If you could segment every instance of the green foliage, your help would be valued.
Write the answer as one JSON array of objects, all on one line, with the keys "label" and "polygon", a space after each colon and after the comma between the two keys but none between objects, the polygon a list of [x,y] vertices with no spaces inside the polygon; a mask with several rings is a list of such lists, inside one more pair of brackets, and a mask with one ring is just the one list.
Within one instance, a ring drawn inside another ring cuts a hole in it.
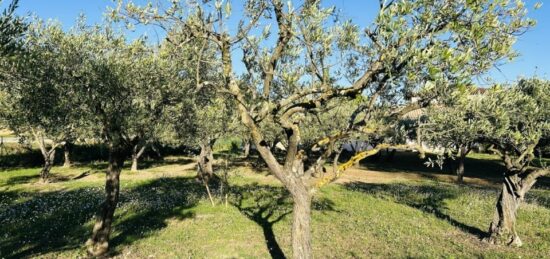
[{"label": "green foliage", "polygon": [[486,143],[494,146],[503,154],[518,158],[517,164],[528,164],[534,157],[534,149],[541,139],[548,138],[550,131],[550,119],[549,108],[550,83],[546,80],[531,78],[529,79],[520,79],[518,83],[508,87],[497,85],[489,89],[483,94],[474,94],[470,91],[456,92],[441,103],[431,108],[428,114],[429,120],[423,127],[425,131],[425,138],[435,145],[452,148],[470,143]]},{"label": "green foliage", "polygon": [[1,60],[12,55],[19,50],[21,38],[26,30],[27,29],[27,25],[23,17],[19,17],[15,15],[15,11],[18,6],[19,0],[13,0],[10,4],[0,15],[0,54]]},{"label": "green foliage", "polygon": [[23,136],[32,132],[36,134],[48,137],[56,141],[62,141],[78,127],[79,121],[67,90],[74,84],[76,80],[72,80],[68,74],[68,69],[71,65],[71,57],[65,51],[63,43],[63,32],[60,24],[52,23],[44,24],[39,20],[29,26],[28,34],[25,38],[25,43],[22,47],[24,52],[15,59],[8,62],[2,63],[2,70],[11,71],[10,76],[0,83],[0,91],[5,95],[1,100],[0,115],[7,125],[19,135]]}]

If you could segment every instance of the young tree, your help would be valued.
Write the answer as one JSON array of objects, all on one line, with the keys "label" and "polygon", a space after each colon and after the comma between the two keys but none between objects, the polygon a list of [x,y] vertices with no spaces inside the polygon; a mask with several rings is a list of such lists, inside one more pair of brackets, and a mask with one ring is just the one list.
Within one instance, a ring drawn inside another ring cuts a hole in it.
[{"label": "young tree", "polygon": [[445,156],[457,160],[453,168],[457,176],[457,181],[462,183],[464,175],[464,163],[467,155],[479,140],[477,129],[480,123],[474,115],[476,112],[471,104],[475,99],[484,98],[480,94],[476,94],[474,87],[462,87],[450,95],[440,97],[437,104],[429,107],[426,114],[427,121],[418,126],[422,133],[421,139],[435,147],[444,149]]},{"label": "young tree", "polygon": [[[236,111],[247,128],[258,152],[272,173],[291,194],[293,202],[292,250],[294,258],[311,258],[311,199],[317,185],[311,179],[312,174],[322,166],[332,153],[333,142],[346,137],[351,129],[369,128],[360,122],[370,122],[371,113],[380,102],[393,103],[399,101],[402,90],[430,81],[439,86],[447,81],[471,76],[486,71],[498,60],[504,57],[512,57],[511,48],[517,34],[533,22],[524,18],[526,12],[522,1],[464,1],[429,0],[413,1],[380,1],[379,11],[372,25],[361,28],[350,21],[332,22],[335,10],[321,5],[320,1],[310,0],[295,2],[249,0],[245,2],[241,23],[228,23],[232,12],[231,2],[209,1],[185,8],[177,1],[165,10],[150,4],[142,9],[133,4],[123,5],[122,0],[114,13],[121,13],[145,23],[155,22],[166,29],[176,25],[185,29],[182,33],[190,39],[206,39],[218,48],[218,57],[214,61],[222,67],[223,83],[212,87],[228,94],[236,101]],[[337,98],[355,98],[363,94],[368,102],[355,112],[347,125],[340,125],[342,133],[330,136],[310,147],[302,142],[303,120],[319,111],[329,102]],[[261,124],[269,119],[285,137],[286,151],[279,155],[268,147]],[[247,70],[241,73],[234,65],[238,60],[234,54],[237,49],[242,52],[242,64]],[[230,29],[229,24],[237,24],[237,28]]]}]

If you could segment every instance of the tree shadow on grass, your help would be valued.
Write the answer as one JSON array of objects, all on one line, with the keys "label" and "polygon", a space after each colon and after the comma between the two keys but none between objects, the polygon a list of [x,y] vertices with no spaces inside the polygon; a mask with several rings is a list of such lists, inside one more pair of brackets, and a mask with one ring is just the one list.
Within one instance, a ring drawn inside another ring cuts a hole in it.
[{"label": "tree shadow on grass", "polygon": [[[91,224],[104,198],[103,187],[94,187],[65,191],[56,191],[44,193],[12,192],[5,192],[1,193],[0,210],[0,225],[2,229],[0,239],[0,257],[7,258],[36,257],[51,252],[80,249],[91,234]],[[189,213],[181,213],[184,209],[194,207],[205,194],[201,185],[197,184],[194,178],[160,178],[127,190],[122,189],[116,217],[111,245],[112,250],[116,252],[118,246],[130,244],[134,241],[152,234],[166,226],[166,220],[170,218],[186,218],[194,216]],[[4,203],[5,198],[14,200]]]},{"label": "tree shadow on grass", "polygon": [[[430,167],[425,164],[427,157],[433,160],[437,159],[435,155],[428,154],[426,159],[420,159],[417,153],[409,151],[397,151],[391,160],[385,159],[381,159],[375,156],[366,159],[360,162],[361,165],[371,170],[392,173],[418,173],[427,178],[437,179],[436,175],[455,175],[449,170],[450,163],[445,163],[442,170],[438,165]],[[502,174],[505,170],[505,168],[499,160],[481,159],[477,158],[467,157],[465,161],[465,176],[470,177],[483,179],[496,184],[501,183]]]},{"label": "tree shadow on grass", "polygon": [[[277,241],[272,227],[292,212],[292,202],[288,192],[284,188],[266,185],[250,184],[248,185],[230,187],[234,197],[232,203],[241,213],[261,227],[266,241],[267,248],[272,258],[286,258],[284,253]],[[334,207],[335,205],[333,201],[327,198],[317,198],[315,197],[312,202],[312,209],[320,211],[336,211]]]},{"label": "tree shadow on grass", "polygon": [[38,174],[34,174],[32,175],[23,175],[10,177],[3,186],[9,186],[13,185],[29,183],[29,182],[33,182],[37,181],[40,177],[40,175]]},{"label": "tree shadow on grass", "polygon": [[445,213],[446,207],[444,200],[457,198],[459,190],[454,190],[447,188],[436,186],[428,186],[424,185],[420,186],[403,184],[374,184],[359,182],[352,182],[344,185],[347,189],[364,192],[374,196],[386,199],[391,199],[394,201],[433,215],[439,219],[446,221],[452,225],[458,227],[463,231],[481,239],[487,236],[486,232],[476,227],[468,225],[457,220]]},{"label": "tree shadow on grass", "polygon": [[[157,167],[171,165],[184,165],[188,164],[193,163],[196,161],[190,158],[178,158],[176,159],[167,159],[159,160],[147,159],[143,159],[139,161],[139,170],[144,170]],[[131,170],[130,169],[131,165],[131,161],[127,161],[125,164],[125,169]]]},{"label": "tree shadow on grass", "polygon": [[262,228],[268,250],[272,258],[286,258],[275,237],[273,230],[273,225],[281,220],[287,215],[291,213],[292,205],[287,191],[280,187],[253,185],[247,185],[240,187],[232,187],[232,190],[235,194],[236,199],[232,202],[234,206],[238,208],[241,213],[257,224]]}]

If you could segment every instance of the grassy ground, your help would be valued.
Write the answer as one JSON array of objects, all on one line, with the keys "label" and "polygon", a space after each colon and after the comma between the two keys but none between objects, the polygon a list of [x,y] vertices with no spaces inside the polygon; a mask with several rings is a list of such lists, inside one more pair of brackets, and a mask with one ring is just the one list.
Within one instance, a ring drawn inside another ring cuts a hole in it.
[{"label": "grassy ground", "polygon": [[[459,258],[483,257],[492,258],[543,258],[550,255],[550,191],[544,181],[530,193],[518,216],[518,231],[525,245],[521,248],[489,246],[481,242],[492,216],[498,185],[493,174],[483,175],[485,171],[490,172],[499,166],[495,160],[473,156],[467,162],[467,186],[453,183],[452,177],[435,170],[417,166],[412,154],[401,154],[392,161],[369,161],[352,170],[336,183],[329,185],[315,194],[313,217],[313,245],[316,258],[454,257]],[[194,166],[188,158],[176,157],[161,163],[147,163],[144,170],[134,174],[125,169],[122,174],[122,192],[112,236],[113,256],[128,258],[262,258],[277,257],[284,253],[290,256],[290,243],[291,205],[287,194],[271,176],[243,166],[230,169],[230,187],[227,206],[219,195],[216,206],[210,205],[203,186],[194,179]],[[9,169],[0,172],[0,257],[11,258],[30,257],[53,258],[73,258],[85,255],[83,245],[90,233],[94,215],[103,198],[104,162],[68,169],[57,167],[53,169],[55,183],[37,184],[39,168]]]},{"label": "grassy ground", "polygon": [[0,137],[13,137],[15,136],[13,132],[9,130],[5,129],[1,129],[0,127]]}]

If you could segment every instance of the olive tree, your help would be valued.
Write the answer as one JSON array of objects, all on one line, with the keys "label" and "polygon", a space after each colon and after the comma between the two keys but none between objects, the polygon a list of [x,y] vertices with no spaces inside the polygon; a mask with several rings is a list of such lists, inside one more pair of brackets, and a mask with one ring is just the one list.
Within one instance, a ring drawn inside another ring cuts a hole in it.
[{"label": "olive tree", "polygon": [[419,128],[422,133],[420,139],[427,142],[434,147],[442,148],[448,162],[452,159],[457,160],[453,168],[457,176],[458,182],[463,182],[464,172],[464,165],[465,159],[469,152],[473,149],[475,144],[479,142],[478,128],[480,123],[474,115],[476,112],[471,104],[476,99],[483,98],[482,94],[476,94],[474,87],[462,87],[446,97],[442,96],[437,104],[429,107],[426,114],[427,120],[419,125]]},{"label": "olive tree", "polygon": [[23,20],[25,19],[14,14],[18,6],[19,0],[13,0],[10,4],[0,15],[0,56],[3,57],[10,56],[17,52],[20,47],[20,41],[27,28],[28,24]]},{"label": "olive tree", "polygon": [[63,50],[64,46],[62,42],[63,32],[60,25],[56,23],[44,23],[40,21],[36,21],[30,25],[24,44],[21,47],[24,53],[11,61],[2,63],[2,70],[10,72],[9,76],[1,82],[0,87],[7,97],[3,99],[2,116],[12,130],[22,137],[29,137],[36,142],[44,158],[44,165],[40,173],[42,181],[47,181],[51,167],[53,166],[56,148],[64,144],[65,139],[78,122],[77,115],[71,107],[70,102],[70,97],[66,90],[76,80],[71,80],[66,73],[71,65]]},{"label": "olive tree", "polygon": [[71,102],[68,106],[78,112],[79,118],[86,121],[92,132],[108,146],[109,154],[105,188],[106,196],[101,209],[97,216],[97,221],[93,228],[92,236],[88,241],[88,253],[93,256],[105,255],[109,248],[109,238],[115,210],[118,202],[120,187],[119,177],[125,161],[138,140],[136,136],[136,126],[135,118],[145,120],[143,115],[154,116],[156,106],[162,106],[164,92],[162,88],[169,85],[164,78],[163,62],[154,55],[158,53],[141,38],[130,42],[121,33],[108,26],[84,26],[80,24],[67,33],[62,34],[63,56],[70,57],[73,66],[68,66],[65,74],[70,78],[72,83],[66,86],[65,91],[70,97]]},{"label": "olive tree", "polygon": [[[217,47],[217,57],[213,61],[222,68],[222,83],[211,87],[227,94],[236,102],[235,110],[248,130],[259,154],[271,172],[290,193],[293,201],[292,251],[295,258],[311,258],[311,200],[317,186],[312,176],[332,154],[331,143],[348,136],[350,130],[368,128],[369,115],[380,102],[398,102],[403,91],[429,81],[440,85],[444,82],[479,74],[491,68],[495,61],[515,55],[510,51],[517,35],[533,22],[525,18],[526,11],[523,2],[506,0],[460,1],[432,0],[410,1],[380,1],[377,15],[371,25],[358,25],[351,21],[334,20],[335,8],[323,6],[320,1],[262,1],[250,0],[245,2],[240,22],[229,22],[232,12],[231,2],[207,1],[188,6],[178,1],[173,1],[164,9],[153,4],[142,7],[120,1],[113,14],[122,14],[144,23],[154,23],[166,28],[181,26],[183,35],[191,39],[206,39]],[[321,110],[330,101],[337,98],[356,98],[362,95],[368,100],[352,117],[346,125],[340,125],[342,133],[327,137],[311,146],[304,145],[301,135],[305,118]],[[286,151],[278,155],[268,146],[261,125],[264,120],[270,120],[285,135]],[[238,50],[242,58],[236,55]]]},{"label": "olive tree", "polygon": [[223,94],[212,90],[210,86],[217,83],[221,80],[219,68],[208,61],[215,57],[215,48],[211,43],[202,39],[194,39],[190,41],[181,35],[182,28],[176,27],[169,32],[162,49],[168,54],[167,58],[171,59],[172,63],[176,65],[181,76],[179,93],[175,93],[178,98],[174,106],[180,109],[177,115],[173,116],[172,120],[177,136],[187,145],[200,146],[200,152],[198,158],[198,176],[207,187],[211,179],[215,178],[213,166],[214,160],[213,147],[217,140],[230,134],[234,129],[234,113],[232,108],[233,104],[229,98]]},{"label": "olive tree", "polygon": [[533,78],[531,79],[522,79],[516,84],[508,88],[496,86],[483,98],[476,104],[482,122],[478,124],[478,131],[482,140],[492,145],[491,150],[497,153],[501,157],[507,171],[503,172],[503,180],[502,189],[497,201],[494,217],[490,225],[488,241],[492,243],[521,246],[522,242],[517,233],[515,227],[517,211],[526,194],[533,186],[538,178],[550,173],[550,169],[534,162],[535,156],[535,148],[543,138],[547,138],[550,134],[550,81]]},{"label": "olive tree", "polygon": [[177,68],[170,63],[172,59],[164,58],[162,53],[153,54],[151,49],[151,53],[139,57],[128,73],[133,77],[132,82],[134,89],[135,98],[133,105],[131,119],[128,120],[128,134],[132,141],[132,150],[131,157],[132,161],[131,168],[131,172],[137,172],[139,160],[147,148],[153,146],[151,145],[161,139],[167,128],[167,121],[166,106],[173,101],[174,96],[179,87]]}]

